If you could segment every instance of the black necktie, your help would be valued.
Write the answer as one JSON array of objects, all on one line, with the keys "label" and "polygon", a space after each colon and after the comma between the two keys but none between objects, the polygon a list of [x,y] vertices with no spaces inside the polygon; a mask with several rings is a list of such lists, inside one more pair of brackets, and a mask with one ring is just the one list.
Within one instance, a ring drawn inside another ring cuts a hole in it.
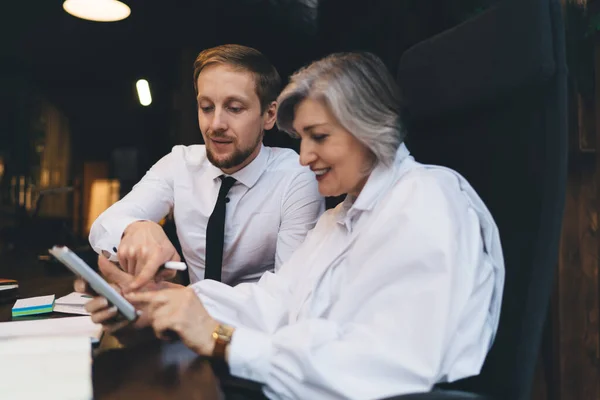
[{"label": "black necktie", "polygon": [[221,176],[222,182],[214,209],[208,221],[206,235],[206,252],[205,275],[205,279],[209,279],[221,281],[221,275],[223,255],[225,217],[226,213],[226,204],[229,200],[226,196],[233,185],[236,181],[234,178]]}]

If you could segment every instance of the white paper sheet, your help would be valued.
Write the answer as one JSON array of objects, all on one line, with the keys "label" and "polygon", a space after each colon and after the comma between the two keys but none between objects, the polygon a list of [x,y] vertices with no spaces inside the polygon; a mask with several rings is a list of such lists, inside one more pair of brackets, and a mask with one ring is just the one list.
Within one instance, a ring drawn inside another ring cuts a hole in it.
[{"label": "white paper sheet", "polygon": [[83,306],[81,306],[65,305],[55,304],[53,312],[72,314],[87,315],[91,314],[87,312]]},{"label": "white paper sheet", "polygon": [[90,343],[88,338],[84,336],[73,337],[49,336],[47,337],[34,337],[6,338],[0,339],[0,398],[15,400],[27,399],[64,400],[80,400],[93,399],[91,368],[92,363]]},{"label": "white paper sheet", "polygon": [[84,306],[87,302],[91,300],[92,298],[86,295],[77,292],[73,292],[65,296],[56,299],[55,304],[68,305],[75,305]]},{"label": "white paper sheet", "polygon": [[66,313],[84,315],[91,315],[85,309],[84,307],[87,302],[91,300],[91,298],[78,292],[73,292],[69,294],[60,298],[56,299],[54,307],[54,312]]}]

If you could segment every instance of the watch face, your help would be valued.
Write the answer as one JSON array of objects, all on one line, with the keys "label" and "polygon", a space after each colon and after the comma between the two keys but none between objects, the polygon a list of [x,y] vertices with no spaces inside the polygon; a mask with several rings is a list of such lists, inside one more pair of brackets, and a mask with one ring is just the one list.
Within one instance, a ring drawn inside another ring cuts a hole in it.
[{"label": "watch face", "polygon": [[225,325],[219,324],[213,333],[213,337],[215,340],[219,340],[230,341],[234,330],[233,328]]}]

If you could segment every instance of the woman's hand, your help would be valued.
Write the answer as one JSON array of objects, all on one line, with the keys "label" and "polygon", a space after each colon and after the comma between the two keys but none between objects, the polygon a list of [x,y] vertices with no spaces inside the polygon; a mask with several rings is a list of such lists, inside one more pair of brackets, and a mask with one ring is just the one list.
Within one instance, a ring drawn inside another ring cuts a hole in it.
[{"label": "woman's hand", "polygon": [[145,317],[149,320],[158,338],[168,338],[171,332],[176,333],[185,345],[197,353],[204,356],[211,356],[214,348],[214,341],[212,334],[218,324],[208,313],[192,288],[186,286],[185,288],[167,289],[154,292],[134,292],[125,294],[125,298],[137,308],[143,309],[143,312],[149,314]]},{"label": "woman's hand", "polygon": [[[95,323],[102,324],[104,330],[110,333],[115,333],[126,326],[132,325],[133,328],[142,328],[150,326],[150,322],[145,318],[146,314],[142,308],[142,315],[132,324],[127,320],[117,320],[118,312],[116,306],[110,307],[107,299],[95,293],[91,290],[86,282],[81,279],[76,279],[74,285],[75,292],[91,294],[96,297],[86,303],[85,308],[91,315],[92,321]],[[118,293],[123,294],[123,289],[129,285],[134,278],[133,276],[123,271],[102,255],[98,259],[98,264],[101,271],[105,278]],[[164,281],[156,282],[152,281],[141,289],[154,291],[169,288],[183,287],[183,286]]]}]

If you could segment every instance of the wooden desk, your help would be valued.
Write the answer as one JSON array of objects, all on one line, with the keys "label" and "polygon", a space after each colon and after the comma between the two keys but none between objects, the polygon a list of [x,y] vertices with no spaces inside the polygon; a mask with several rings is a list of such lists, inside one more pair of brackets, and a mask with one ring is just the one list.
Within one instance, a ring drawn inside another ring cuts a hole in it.
[{"label": "wooden desk", "polygon": [[[19,257],[11,257],[3,256],[0,259],[0,278],[15,279],[19,282],[19,297],[24,298],[48,295],[54,294],[58,298],[68,294],[73,291],[74,275],[60,264],[44,264],[38,261],[36,254],[32,254]],[[12,308],[14,301],[0,303],[0,322],[12,321]],[[58,318],[59,317],[73,316],[73,314],[51,313],[32,316],[17,317],[15,320],[23,321],[22,320],[46,318]]]},{"label": "wooden desk", "polygon": [[133,400],[142,399],[147,400],[174,399],[216,400],[221,399],[264,399],[259,384],[234,378],[225,373],[217,371],[207,359],[198,356],[179,342],[175,343],[156,341],[128,348],[106,350],[95,357],[93,369],[94,400],[113,400],[122,399]]},{"label": "wooden desk", "polygon": [[[93,375],[94,400],[125,399],[129,400],[180,399],[208,400],[219,399],[235,400],[242,399],[264,399],[259,384],[234,378],[226,373],[216,372],[208,360],[197,355],[180,343],[168,343],[157,340],[141,345],[124,348],[115,348],[114,338],[105,335],[99,349],[94,352]],[[5,257],[0,267],[0,276],[19,280],[20,297],[31,297],[51,294],[55,294],[57,298],[72,292],[74,276],[70,273],[54,273],[35,259],[21,259],[17,262],[6,262]],[[12,319],[11,310],[14,302],[0,304],[0,323],[5,321],[69,317],[73,314],[51,313]]]}]

